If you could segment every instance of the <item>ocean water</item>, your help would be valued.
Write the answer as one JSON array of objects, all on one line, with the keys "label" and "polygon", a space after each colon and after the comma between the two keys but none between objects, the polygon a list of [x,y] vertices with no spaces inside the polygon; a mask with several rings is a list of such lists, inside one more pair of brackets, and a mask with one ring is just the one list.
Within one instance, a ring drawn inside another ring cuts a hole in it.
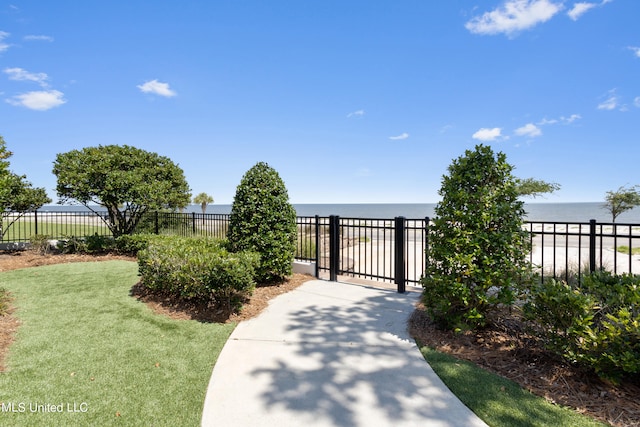
[{"label": "ocean water", "polygon": [[[437,204],[293,204],[298,216],[312,216],[317,215],[321,216],[338,215],[342,217],[365,218],[393,218],[397,216],[402,216],[414,219],[435,216],[434,209]],[[611,222],[611,217],[608,211],[603,208],[603,203],[527,203],[524,208],[527,213],[526,219],[532,221],[561,222],[587,222],[592,219],[601,222]],[[640,223],[640,207],[621,214],[617,219],[617,223]],[[230,213],[231,205],[212,205],[207,208],[207,213]],[[201,212],[200,206],[193,206],[195,212]]]},{"label": "ocean water", "polygon": [[[298,216],[322,216],[337,215],[348,218],[393,218],[399,216],[414,219],[435,216],[434,209],[436,204],[424,203],[426,204],[293,204]],[[611,216],[607,210],[603,208],[603,203],[587,202],[585,203],[525,203],[525,210],[527,214],[526,219],[532,221],[559,222],[587,222],[592,219],[601,222],[611,222]],[[640,224],[640,206],[617,217],[617,223],[627,223]],[[40,211],[82,211],[87,210],[81,206],[70,206],[49,205],[41,207]],[[230,214],[231,205],[224,205],[212,204],[207,207],[206,213]],[[200,205],[190,205],[185,211],[202,213]]]}]

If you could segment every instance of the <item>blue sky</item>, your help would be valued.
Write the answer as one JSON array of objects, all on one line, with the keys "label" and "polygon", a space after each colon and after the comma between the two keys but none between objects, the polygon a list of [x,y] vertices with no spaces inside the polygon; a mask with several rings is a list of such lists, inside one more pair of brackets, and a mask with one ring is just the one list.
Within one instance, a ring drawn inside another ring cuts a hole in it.
[{"label": "blue sky", "polygon": [[127,144],[167,156],[182,167],[194,195],[205,191],[221,204],[230,204],[242,175],[257,162],[266,161],[284,178],[292,203],[437,203],[441,179],[451,161],[481,142],[505,153],[517,177],[533,177],[561,184],[562,190],[537,202],[602,201],[606,191],[640,183],[640,29],[640,1],[632,0],[561,1],[553,0],[342,1],[218,0],[153,1],[0,0],[0,132],[12,152],[11,169],[48,191],[56,202],[53,164],[56,154],[89,146]]}]

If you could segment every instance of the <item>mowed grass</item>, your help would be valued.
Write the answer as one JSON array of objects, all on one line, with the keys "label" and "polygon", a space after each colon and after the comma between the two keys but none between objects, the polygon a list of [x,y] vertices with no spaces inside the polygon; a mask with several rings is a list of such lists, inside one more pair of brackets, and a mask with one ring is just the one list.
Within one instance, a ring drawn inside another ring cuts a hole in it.
[{"label": "mowed grass", "polygon": [[[17,311],[13,314],[22,322],[6,363],[7,370],[0,375],[0,425],[28,426],[107,425],[138,426],[196,426],[200,424],[206,389],[215,362],[234,325],[205,324],[194,321],[174,320],[155,314],[144,304],[129,296],[130,289],[138,280],[136,262],[109,261],[46,266],[0,273],[0,284],[12,294]],[[46,411],[52,409],[62,409],[62,413]]]},{"label": "mowed grass", "polygon": [[495,427],[555,427],[559,426],[588,427],[605,426],[608,424],[600,423],[571,409],[554,405],[522,388],[514,382],[480,368],[473,364],[434,350],[428,347],[422,347],[421,350],[426,360],[451,391],[468,407],[490,426]]},{"label": "mowed grass", "polygon": [[640,255],[640,247],[633,247],[635,248],[630,249],[629,246],[618,246],[617,249],[617,251],[625,254],[629,254],[631,250],[631,254],[634,255]]},{"label": "mowed grass", "polygon": [[97,233],[99,235],[111,235],[109,228],[104,224],[94,225],[82,223],[60,223],[39,221],[37,227],[35,222],[31,221],[26,221],[21,219],[8,228],[3,236],[3,242],[24,241],[28,241],[36,235],[48,235],[54,238],[69,237],[81,237],[92,236]]}]

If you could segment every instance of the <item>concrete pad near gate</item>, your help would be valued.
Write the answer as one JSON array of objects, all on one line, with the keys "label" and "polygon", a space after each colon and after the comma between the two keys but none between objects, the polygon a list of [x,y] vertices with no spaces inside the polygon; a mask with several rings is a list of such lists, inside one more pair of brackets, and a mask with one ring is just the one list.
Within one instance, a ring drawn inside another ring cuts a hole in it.
[{"label": "concrete pad near gate", "polygon": [[269,426],[341,427],[360,426],[482,426],[486,425],[453,395],[432,370],[407,332],[407,320],[420,296],[416,291],[400,294],[392,290],[354,284],[312,280],[292,291],[275,298],[259,317],[240,323],[224,347],[214,368],[205,400],[202,426],[230,427]]}]

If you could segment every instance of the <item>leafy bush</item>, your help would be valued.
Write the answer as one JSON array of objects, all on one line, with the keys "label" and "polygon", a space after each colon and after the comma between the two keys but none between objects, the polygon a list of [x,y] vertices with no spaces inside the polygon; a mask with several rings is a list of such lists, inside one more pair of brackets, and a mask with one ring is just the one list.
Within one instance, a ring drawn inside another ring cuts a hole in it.
[{"label": "leafy bush", "polygon": [[151,234],[132,234],[130,235],[124,235],[118,236],[115,240],[115,248],[117,252],[124,254],[133,255],[133,256],[137,255],[139,251],[147,248],[150,240],[154,239],[158,239],[158,236]]},{"label": "leafy bush", "polygon": [[84,241],[86,245],[86,251],[89,253],[103,253],[108,252],[114,248],[115,244],[113,237],[99,235],[96,232],[94,235],[90,235],[85,237]]},{"label": "leafy bush", "polygon": [[260,265],[257,272],[257,280],[261,282],[268,282],[282,279],[292,273],[292,263],[296,248],[296,213],[293,207],[289,202],[287,190],[284,183],[276,171],[265,163],[259,162],[245,174],[236,190],[231,211],[229,228],[227,236],[231,250],[235,252],[247,250],[259,253],[261,258]]},{"label": "leafy bush", "polygon": [[259,262],[259,255],[245,251],[231,253],[226,250],[223,242],[204,238],[167,237],[149,240],[147,248],[138,252],[139,273],[142,277],[142,284],[150,289],[164,292],[187,299],[226,304],[234,309],[239,308],[243,299],[252,293],[255,286],[254,275]]},{"label": "leafy bush", "polygon": [[572,362],[594,369],[600,376],[617,382],[624,375],[637,375],[640,371],[640,275],[631,275],[627,274],[616,276],[604,271],[583,276],[581,282],[572,285],[551,279],[531,288],[529,299],[524,306],[524,313],[537,327],[537,331],[546,348]]},{"label": "leafy bush", "polygon": [[506,162],[506,156],[502,153],[494,154],[490,147],[478,145],[473,152],[469,150],[448,167],[449,175],[443,177],[442,186],[438,193],[443,197],[435,209],[436,216],[429,231],[430,243],[426,251],[429,262],[421,283],[424,288],[423,301],[430,316],[441,327],[449,329],[466,329],[485,326],[487,314],[501,304],[509,305],[514,302],[518,284],[530,276],[530,266],[526,259],[529,248],[528,234],[522,228],[524,215],[523,202],[519,201],[516,180],[511,173],[513,167]]},{"label": "leafy bush", "polygon": [[57,248],[61,253],[66,254],[82,253],[87,252],[87,247],[84,238],[80,237],[73,236],[69,236],[62,239],[58,239]]},{"label": "leafy bush", "polygon": [[52,249],[51,242],[52,237],[48,235],[35,234],[30,239],[30,243],[32,250],[41,255],[45,255],[50,253]]},{"label": "leafy bush", "polygon": [[64,254],[81,253],[88,253],[90,254],[110,252],[115,246],[115,242],[113,238],[107,236],[103,236],[96,234],[82,237],[75,236],[71,236],[59,239],[56,246],[59,251]]}]

